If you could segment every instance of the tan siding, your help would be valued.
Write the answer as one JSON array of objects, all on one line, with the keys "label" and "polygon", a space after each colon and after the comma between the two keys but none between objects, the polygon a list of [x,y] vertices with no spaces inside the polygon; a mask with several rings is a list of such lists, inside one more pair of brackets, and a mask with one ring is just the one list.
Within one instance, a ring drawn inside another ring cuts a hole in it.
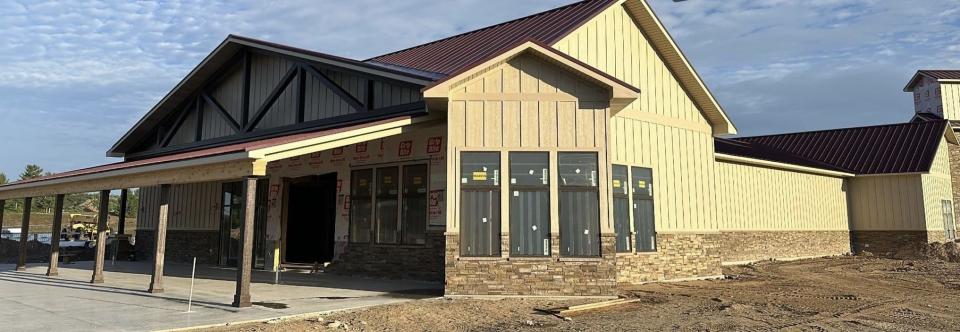
[{"label": "tan siding", "polygon": [[851,197],[850,207],[851,213],[851,225],[853,230],[926,230],[925,212],[921,175],[891,175],[889,176],[869,176],[850,179]]},{"label": "tan siding", "polygon": [[952,120],[960,120],[960,84],[956,83],[940,83],[942,103],[945,118]]},{"label": "tan siding", "polygon": [[784,231],[788,230],[821,231],[848,230],[846,196],[843,184],[844,180],[839,178],[721,161],[716,163],[717,199],[719,208],[718,219],[721,231]]},{"label": "tan siding", "polygon": [[[597,151],[600,165],[608,164],[606,158],[607,130],[609,114],[606,101],[608,93],[579,77],[538,56],[523,54],[508,61],[496,65],[451,88],[451,93],[448,116],[448,133],[454,153],[464,150],[481,150],[502,151],[515,150],[562,151]],[[458,211],[456,189],[448,192],[448,210]],[[601,204],[605,207],[601,219],[602,229],[608,230],[605,195],[601,195]],[[456,231],[458,227],[455,214],[448,214],[449,231]],[[455,157],[450,162],[451,174],[457,174],[458,166]],[[606,177],[606,167],[601,167],[599,177]],[[449,183],[455,186],[457,177],[453,176]],[[503,215],[504,223],[508,222],[508,215]],[[601,193],[605,185],[605,181],[601,181]],[[504,199],[510,196],[503,192]]]},{"label": "tan siding", "polygon": [[926,229],[930,231],[944,231],[942,204],[943,199],[952,202],[952,185],[950,175],[950,167],[948,143],[944,138],[938,148],[937,153],[931,166],[930,174],[926,174],[922,175],[922,184],[924,199],[924,206],[926,218]]}]

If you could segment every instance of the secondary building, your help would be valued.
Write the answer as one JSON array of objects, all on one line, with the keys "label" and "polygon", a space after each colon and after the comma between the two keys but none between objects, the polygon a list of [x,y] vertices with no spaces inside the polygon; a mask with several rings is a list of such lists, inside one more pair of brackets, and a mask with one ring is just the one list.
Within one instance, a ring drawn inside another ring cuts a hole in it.
[{"label": "secondary building", "polygon": [[[137,258],[155,261],[151,291],[162,291],[163,261],[187,261],[196,256],[201,263],[238,267],[236,306],[250,306],[250,270],[324,266],[327,272],[388,278],[443,280],[447,295],[616,295],[619,284],[720,277],[723,263],[845,254],[853,248],[887,248],[892,236],[925,242],[942,239],[946,205],[953,207],[946,150],[958,142],[944,121],[736,139],[734,126],[644,0],[588,0],[362,61],[230,35],[107,152],[117,163],[0,186],[0,200],[92,191],[141,188],[141,205],[136,236]],[[103,250],[99,247],[93,281],[102,280]],[[101,234],[105,235],[106,208],[102,210]]]}]

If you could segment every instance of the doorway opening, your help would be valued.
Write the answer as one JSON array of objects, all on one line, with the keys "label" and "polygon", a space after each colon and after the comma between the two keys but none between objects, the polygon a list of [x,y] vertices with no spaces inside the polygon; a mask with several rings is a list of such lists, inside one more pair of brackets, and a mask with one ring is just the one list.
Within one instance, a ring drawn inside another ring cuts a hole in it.
[{"label": "doorway opening", "polygon": [[[222,185],[221,196],[221,212],[219,258],[219,265],[225,266],[236,267],[240,254],[241,229],[243,222],[243,182],[229,182]],[[269,179],[259,179],[257,185],[254,230],[253,257],[253,269],[265,269],[265,243],[267,207],[267,199]]]},{"label": "doorway opening", "polygon": [[335,239],[335,226],[337,210],[337,173],[311,176],[288,180],[288,195],[286,219],[285,253],[284,258],[285,263],[299,263],[303,264],[324,263],[332,261],[334,255]]}]

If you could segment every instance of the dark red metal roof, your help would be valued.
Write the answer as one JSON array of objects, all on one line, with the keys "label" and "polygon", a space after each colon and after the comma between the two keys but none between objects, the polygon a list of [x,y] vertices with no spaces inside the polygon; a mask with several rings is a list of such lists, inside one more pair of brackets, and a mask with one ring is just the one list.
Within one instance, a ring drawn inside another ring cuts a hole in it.
[{"label": "dark red metal roof", "polygon": [[918,72],[925,75],[938,79],[960,79],[960,70],[919,70]]},{"label": "dark red metal roof", "polygon": [[481,60],[499,54],[507,48],[525,40],[534,40],[551,45],[585,23],[617,1],[614,0],[586,0],[503,23],[472,31],[403,50],[383,55],[367,60],[447,75],[460,71]]},{"label": "dark red metal roof", "polygon": [[348,131],[411,118],[414,115],[405,115],[376,121],[372,121],[355,125],[276,137],[267,139],[234,144],[192,151],[140,160],[115,163],[54,174],[37,178],[14,182],[0,186],[0,189],[9,186],[67,178],[128,169],[139,167],[163,164],[224,155],[241,152],[245,152],[326,136]]},{"label": "dark red metal roof", "polygon": [[[815,131],[785,134],[738,138],[732,139],[738,142],[747,143],[749,147],[760,147],[750,150],[722,142],[715,144],[718,152],[815,167],[815,163],[825,164],[832,169],[858,174],[885,174],[927,172],[931,166],[939,145],[948,127],[948,122],[944,120]],[[784,152],[792,157],[783,157]],[[803,160],[795,160],[796,156]]]},{"label": "dark red metal roof", "polygon": [[761,145],[739,140],[720,138],[715,138],[715,152],[720,153],[769,161],[816,168],[841,172],[849,172],[847,170],[789,153]]}]

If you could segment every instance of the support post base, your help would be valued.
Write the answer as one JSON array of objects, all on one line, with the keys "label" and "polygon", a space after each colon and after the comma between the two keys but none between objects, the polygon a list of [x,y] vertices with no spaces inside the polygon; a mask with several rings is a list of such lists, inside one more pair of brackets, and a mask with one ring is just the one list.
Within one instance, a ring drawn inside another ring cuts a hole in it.
[{"label": "support post base", "polygon": [[164,293],[164,289],[162,288],[158,288],[150,287],[147,291],[148,293],[157,294]]},{"label": "support post base", "polygon": [[26,271],[26,268],[23,266],[17,266],[15,270],[18,271]]},{"label": "support post base", "polygon": [[56,271],[49,271],[51,272],[47,272],[46,275],[48,277],[54,277],[58,276],[58,272]]},{"label": "support post base", "polygon": [[95,276],[91,279],[90,283],[93,284],[100,284],[104,282],[104,280],[102,276]]},{"label": "support post base", "polygon": [[249,295],[242,296],[236,295],[232,304],[232,306],[239,308],[242,308],[251,307],[252,305]]}]

